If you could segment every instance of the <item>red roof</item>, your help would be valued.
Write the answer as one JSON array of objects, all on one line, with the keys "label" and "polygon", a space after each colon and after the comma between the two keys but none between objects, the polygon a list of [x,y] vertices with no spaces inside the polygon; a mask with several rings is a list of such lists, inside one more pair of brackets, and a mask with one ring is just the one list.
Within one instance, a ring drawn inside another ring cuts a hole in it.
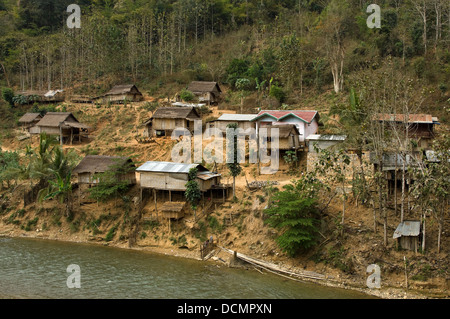
[{"label": "red roof", "polygon": [[318,114],[318,112],[316,111],[305,111],[301,110],[287,111],[269,111],[265,110],[260,112],[256,118],[256,120],[265,115],[268,115],[273,117],[278,121],[279,121],[290,116],[294,116],[308,123],[311,123]]}]

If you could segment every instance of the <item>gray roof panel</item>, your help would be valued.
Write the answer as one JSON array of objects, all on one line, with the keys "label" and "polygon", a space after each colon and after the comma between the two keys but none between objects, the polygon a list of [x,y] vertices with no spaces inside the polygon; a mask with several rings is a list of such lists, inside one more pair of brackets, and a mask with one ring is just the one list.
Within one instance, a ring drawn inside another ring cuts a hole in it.
[{"label": "gray roof panel", "polygon": [[173,173],[189,173],[190,169],[197,167],[201,170],[205,170],[202,165],[196,164],[185,164],[181,163],[163,162],[153,162],[151,161],[144,164],[137,169],[137,172],[150,172]]},{"label": "gray roof panel", "polygon": [[405,221],[399,225],[394,233],[393,239],[399,238],[405,236],[411,236],[416,237],[414,236],[419,236],[420,232],[420,228],[421,224],[420,221]]}]

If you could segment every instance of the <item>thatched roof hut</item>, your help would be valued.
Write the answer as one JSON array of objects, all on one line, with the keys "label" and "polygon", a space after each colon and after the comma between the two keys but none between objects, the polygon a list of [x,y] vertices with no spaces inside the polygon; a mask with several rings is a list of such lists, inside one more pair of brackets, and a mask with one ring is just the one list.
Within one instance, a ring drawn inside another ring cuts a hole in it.
[{"label": "thatched roof hut", "polygon": [[110,102],[119,103],[124,103],[125,101],[132,102],[136,102],[143,101],[144,98],[143,95],[134,84],[128,84],[124,85],[116,85],[108,92],[103,96],[103,102],[106,103]]},{"label": "thatched roof hut", "polygon": [[136,183],[135,173],[134,170],[135,166],[130,158],[126,157],[110,156],[106,156],[88,155],[83,159],[73,171],[73,173],[78,175],[78,180],[79,184],[95,184],[99,182],[94,177],[95,174],[100,174],[112,170],[118,172],[119,180],[125,180],[130,182],[131,185]]},{"label": "thatched roof hut", "polygon": [[89,128],[88,126],[79,122],[72,113],[68,112],[48,112],[36,125],[36,126],[32,128],[31,133],[36,134],[46,133],[50,135],[59,135],[61,143],[63,142],[63,139],[70,139],[70,143],[72,143],[74,138],[78,137],[80,142],[82,136],[87,136]]},{"label": "thatched roof hut", "polygon": [[35,126],[42,118],[41,114],[39,113],[27,113],[21,117],[18,121],[21,126],[23,130],[27,130],[29,131],[31,127]]},{"label": "thatched roof hut", "polygon": [[144,123],[145,129],[144,135],[148,137],[155,136],[170,136],[174,130],[178,129],[181,130],[186,129],[193,132],[194,126],[194,121],[201,120],[200,115],[194,107],[166,107],[164,108],[160,108],[156,110],[151,119],[150,119]]},{"label": "thatched roof hut", "polygon": [[182,218],[185,216],[187,203],[185,202],[167,202],[162,205],[160,209],[162,213],[164,218],[169,219],[175,219],[177,220]]},{"label": "thatched roof hut", "polygon": [[205,102],[209,104],[216,103],[222,91],[218,83],[216,82],[194,81],[189,84],[188,89],[190,91],[199,98],[200,102]]}]

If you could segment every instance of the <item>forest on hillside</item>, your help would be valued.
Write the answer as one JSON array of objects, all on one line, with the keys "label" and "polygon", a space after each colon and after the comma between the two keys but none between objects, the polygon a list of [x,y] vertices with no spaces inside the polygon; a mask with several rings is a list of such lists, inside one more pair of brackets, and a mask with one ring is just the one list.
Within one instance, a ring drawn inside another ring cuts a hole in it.
[{"label": "forest on hillside", "polygon": [[[319,92],[330,88],[336,93],[350,90],[352,78],[356,83],[360,73],[378,70],[389,64],[388,69],[392,68],[418,82],[419,87],[427,87],[445,97],[450,87],[450,2],[443,0],[388,0],[378,1],[346,0],[175,0],[77,0],[81,10],[81,28],[67,28],[66,21],[70,14],[66,8],[74,0],[0,0],[0,86],[23,90],[74,89],[75,93],[90,94],[102,94],[112,84],[131,82],[139,84],[151,93],[156,92],[167,78],[182,85],[191,80],[212,80],[227,84],[234,90],[251,91],[263,94],[273,85],[273,95],[283,103],[294,93],[300,95],[307,91]],[[366,22],[371,12],[367,12],[368,6],[374,2],[381,7],[381,28],[369,28]]]}]

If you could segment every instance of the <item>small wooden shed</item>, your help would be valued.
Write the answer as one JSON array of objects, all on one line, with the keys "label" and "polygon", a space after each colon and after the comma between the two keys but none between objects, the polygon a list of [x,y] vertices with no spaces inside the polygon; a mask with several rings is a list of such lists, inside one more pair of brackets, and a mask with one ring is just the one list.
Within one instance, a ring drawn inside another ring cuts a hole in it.
[{"label": "small wooden shed", "polygon": [[394,233],[393,238],[398,240],[399,247],[404,249],[411,250],[417,252],[419,245],[421,229],[421,225],[420,221],[405,221],[400,223]]},{"label": "small wooden shed", "polygon": [[221,88],[217,82],[197,81],[193,81],[188,85],[188,90],[198,97],[199,101],[209,104],[209,105],[217,103],[222,92]]},{"label": "small wooden shed", "polygon": [[163,108],[159,108],[148,121],[145,122],[144,137],[154,137],[171,136],[174,130],[179,129],[186,129],[193,133],[194,127],[194,122],[201,119],[200,115],[194,107],[167,107]]},{"label": "small wooden shed", "polygon": [[27,131],[29,132],[31,128],[35,126],[42,118],[42,117],[40,113],[27,113],[21,117],[18,121],[23,131]]},{"label": "small wooden shed", "polygon": [[99,174],[112,170],[117,171],[117,176],[120,181],[128,181],[130,185],[136,184],[135,166],[132,160],[128,157],[108,156],[100,156],[88,155],[83,159],[73,171],[73,173],[77,175],[79,184],[83,184],[94,185],[99,183],[99,180],[94,175]]},{"label": "small wooden shed", "polygon": [[82,137],[87,137],[88,135],[89,127],[79,122],[72,113],[68,112],[49,112],[29,131],[33,134],[38,134],[45,133],[49,135],[58,135],[62,144],[67,140],[71,145],[76,137],[81,142]]},{"label": "small wooden shed", "polygon": [[177,220],[181,219],[185,217],[187,203],[185,202],[166,202],[161,206],[160,210],[163,214],[163,218],[168,219],[173,219]]},{"label": "small wooden shed", "polygon": [[144,100],[143,95],[134,84],[129,84],[125,85],[119,85],[115,86],[108,92],[104,95],[102,99],[105,104],[109,102],[114,103],[118,103],[120,104],[126,102],[124,101],[131,102],[139,102]]}]

